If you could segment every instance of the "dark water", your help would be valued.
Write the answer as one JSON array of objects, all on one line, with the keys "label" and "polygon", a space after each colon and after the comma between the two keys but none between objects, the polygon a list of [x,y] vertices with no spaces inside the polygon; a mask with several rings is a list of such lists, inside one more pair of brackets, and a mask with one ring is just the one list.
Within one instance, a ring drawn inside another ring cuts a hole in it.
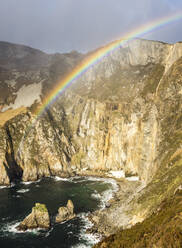
[{"label": "dark water", "polygon": [[[106,201],[111,195],[114,188],[116,189],[112,180],[100,181],[95,178],[77,178],[66,181],[51,178],[49,179],[44,179],[39,182],[28,184],[18,184],[10,188],[6,188],[0,189],[0,247],[3,248],[59,248],[82,247],[91,247],[94,242],[94,237],[87,235],[85,231],[89,224],[88,220],[86,219],[85,215],[99,208],[104,206],[104,199]],[[72,200],[75,206],[75,212],[78,217],[62,224],[54,224],[51,229],[47,231],[43,230],[36,230],[29,232],[21,233],[16,232],[15,226],[27,216],[36,202],[44,203],[47,207],[53,222],[59,206],[66,205],[68,199]]]}]

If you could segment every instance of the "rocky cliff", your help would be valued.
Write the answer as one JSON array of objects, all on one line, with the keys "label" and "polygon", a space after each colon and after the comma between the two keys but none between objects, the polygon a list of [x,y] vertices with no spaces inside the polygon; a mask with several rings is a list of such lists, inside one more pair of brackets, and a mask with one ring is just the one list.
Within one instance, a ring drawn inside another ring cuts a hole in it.
[{"label": "rocky cliff", "polygon": [[[1,134],[0,159],[0,184],[8,184],[16,178],[26,181],[33,180],[46,176],[55,175],[66,176],[87,173],[103,173],[113,170],[123,170],[128,174],[138,175],[140,179],[146,187],[136,194],[125,210],[132,213],[125,223],[118,219],[115,224],[122,227],[142,220],[155,209],[157,205],[180,185],[181,179],[181,145],[182,77],[182,43],[172,44],[136,39],[120,47],[105,57],[100,62],[93,66],[76,81],[51,106],[38,120],[34,114],[34,110],[44,97],[46,93],[64,74],[69,72],[85,56],[74,52],[70,54],[44,55],[44,62],[40,62],[35,73],[30,73],[31,69],[23,68],[24,82],[30,86],[41,84],[36,97],[26,105],[26,96],[21,103],[17,104],[17,98],[21,99],[21,89],[25,86],[22,80],[18,88],[20,78],[17,76],[9,80],[6,75],[13,75],[19,68],[13,69],[6,65],[6,61],[2,60],[0,64],[2,68],[1,78],[1,87],[11,99],[6,101],[1,97],[2,107],[0,136]],[[7,69],[12,73],[7,73]]]},{"label": "rocky cliff", "polygon": [[20,231],[25,231],[29,229],[42,228],[46,229],[50,228],[50,217],[47,208],[45,204],[35,203],[35,205],[32,209],[32,212],[15,228]]}]

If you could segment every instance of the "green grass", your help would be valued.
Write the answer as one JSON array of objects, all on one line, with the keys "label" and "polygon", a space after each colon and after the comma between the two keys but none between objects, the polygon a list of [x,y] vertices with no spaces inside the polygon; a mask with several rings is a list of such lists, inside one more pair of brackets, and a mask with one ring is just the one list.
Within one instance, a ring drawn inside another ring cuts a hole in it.
[{"label": "green grass", "polygon": [[48,212],[47,208],[45,204],[35,203],[35,207],[34,205],[33,209],[36,210],[43,212]]},{"label": "green grass", "polygon": [[160,65],[161,64],[157,64],[153,66],[151,70],[147,75],[147,76],[145,80],[145,85],[142,92],[142,96],[144,97],[149,93],[155,93],[157,87],[160,80],[161,79],[164,72],[164,66]]},{"label": "green grass", "polygon": [[130,229],[122,230],[111,236],[105,239],[93,247],[97,248],[101,247],[102,248],[143,248],[147,247],[166,248],[171,248],[173,247],[178,248],[182,247],[182,224],[181,226],[182,220],[182,191],[178,190],[175,195],[174,195],[167,200],[163,201],[160,205],[157,212],[153,213],[151,216],[141,223],[137,224]]}]

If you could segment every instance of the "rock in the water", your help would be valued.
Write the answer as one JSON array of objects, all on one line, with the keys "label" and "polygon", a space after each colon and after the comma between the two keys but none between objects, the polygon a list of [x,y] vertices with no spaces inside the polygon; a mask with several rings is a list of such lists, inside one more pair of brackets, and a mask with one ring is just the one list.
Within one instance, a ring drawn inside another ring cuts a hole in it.
[{"label": "rock in the water", "polygon": [[49,228],[50,226],[50,219],[48,211],[45,205],[44,204],[36,203],[34,207],[32,208],[32,212],[21,222],[17,228],[18,230],[25,231],[28,229],[41,228]]},{"label": "rock in the water", "polygon": [[56,222],[58,223],[68,220],[75,218],[77,216],[74,213],[74,206],[72,201],[70,200],[68,200],[66,207],[61,207],[58,209],[58,213],[56,217]]},{"label": "rock in the water", "polygon": [[69,199],[67,203],[67,207],[69,211],[69,212],[73,214],[74,212],[74,206],[72,201],[70,200]]}]

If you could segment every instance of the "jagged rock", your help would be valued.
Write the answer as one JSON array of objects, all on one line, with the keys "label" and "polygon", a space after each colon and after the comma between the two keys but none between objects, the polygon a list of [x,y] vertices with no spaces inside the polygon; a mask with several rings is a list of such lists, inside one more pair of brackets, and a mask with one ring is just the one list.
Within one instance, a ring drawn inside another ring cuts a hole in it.
[{"label": "jagged rock", "polygon": [[74,213],[74,206],[72,201],[70,200],[68,200],[66,207],[61,207],[58,209],[58,213],[56,217],[56,222],[58,223],[72,219],[76,217],[76,215]]},{"label": "jagged rock", "polygon": [[0,185],[10,185],[10,179],[7,173],[7,171],[4,164],[2,162],[0,165]]},{"label": "jagged rock", "polygon": [[45,205],[44,204],[36,203],[34,207],[32,208],[32,212],[21,222],[17,228],[18,230],[25,231],[28,229],[41,228],[46,228],[46,229],[50,227],[50,219],[48,211]]},{"label": "jagged rock", "polygon": [[[116,170],[123,170],[139,175],[142,181],[149,182],[159,166],[158,159],[158,152],[160,144],[162,120],[160,111],[163,107],[163,100],[157,103],[154,99],[156,92],[160,90],[160,86],[170,66],[182,56],[182,42],[173,45],[159,42],[136,39],[112,52],[109,56],[105,57],[100,63],[96,64],[80,77],[50,108],[44,115],[35,122],[34,111],[38,103],[36,102],[30,107],[28,113],[21,113],[16,104],[18,95],[22,101],[21,93],[26,96],[25,87],[43,85],[40,89],[43,98],[50,82],[55,81],[62,76],[57,74],[62,68],[71,70],[71,66],[77,62],[81,55],[52,55],[48,56],[35,50],[36,57],[44,57],[40,62],[36,72],[32,72],[32,65],[24,71],[16,68],[17,72],[11,72],[6,62],[0,61],[3,67],[2,74],[0,89],[0,101],[4,103],[8,96],[12,95],[16,98],[8,103],[8,109],[12,103],[15,112],[1,113],[0,120],[4,113],[10,120],[5,123],[11,143],[8,153],[14,163],[9,169],[10,174],[15,165],[21,168],[23,181],[31,181],[52,175],[63,176],[72,175],[73,171],[78,174],[84,171],[88,172]],[[5,58],[11,46],[14,51],[15,61],[17,56],[23,57],[25,52],[30,56],[34,56],[32,50],[24,47],[19,50],[19,46],[11,44],[0,43]],[[8,179],[4,165],[8,165],[4,158],[7,153],[6,149],[0,157],[1,169],[7,180],[1,179],[3,185]],[[180,86],[176,84],[179,94],[175,93],[172,87],[163,91],[181,96]],[[28,97],[23,96],[23,105],[27,106]],[[45,71],[40,73],[42,66]]]},{"label": "jagged rock", "polygon": [[6,162],[7,146],[7,139],[6,135],[5,130],[0,128],[0,185],[9,185],[10,183],[10,179],[8,174],[8,170],[9,170],[8,166]]},{"label": "jagged rock", "polygon": [[[137,174],[143,183],[138,189],[134,189],[132,199],[128,196],[128,201],[120,208],[121,200],[116,205],[116,209],[106,208],[114,213],[111,217],[105,216],[109,227],[115,225],[113,229],[118,228],[125,228],[144,218],[159,205],[163,198],[173,192],[181,183],[182,179],[181,175],[182,139],[181,129],[182,123],[181,113],[182,91],[182,43],[172,44],[137,39],[128,44],[121,46],[90,68],[70,86],[35,122],[36,104],[29,109],[30,113],[21,113],[15,108],[13,114],[9,112],[0,113],[0,119],[6,120],[6,134],[8,142],[2,144],[0,138],[0,161],[2,173],[0,180],[3,184],[13,172],[15,166],[19,166],[22,170],[22,181],[35,180],[49,175],[69,176],[73,170],[78,175],[82,174],[99,172],[101,176],[112,170],[122,170],[131,174]],[[12,71],[6,67],[7,61],[0,63],[5,70],[1,68],[0,100],[1,104],[11,106],[22,91],[24,84],[29,85],[42,82],[41,99],[54,87],[54,83],[61,79],[62,75],[71,70],[75,60],[69,55],[58,55],[49,61],[48,67],[43,66],[41,70],[35,72],[21,67],[21,72],[17,67]],[[68,208],[62,210],[62,216],[67,216]],[[136,198],[137,194],[141,196],[138,202]],[[122,217],[118,218],[118,213],[122,213]],[[132,212],[135,208],[135,218]],[[3,120],[0,125],[5,125]],[[26,96],[23,100],[26,104]],[[99,221],[103,223],[103,217]],[[62,74],[57,74],[62,70]]]}]

